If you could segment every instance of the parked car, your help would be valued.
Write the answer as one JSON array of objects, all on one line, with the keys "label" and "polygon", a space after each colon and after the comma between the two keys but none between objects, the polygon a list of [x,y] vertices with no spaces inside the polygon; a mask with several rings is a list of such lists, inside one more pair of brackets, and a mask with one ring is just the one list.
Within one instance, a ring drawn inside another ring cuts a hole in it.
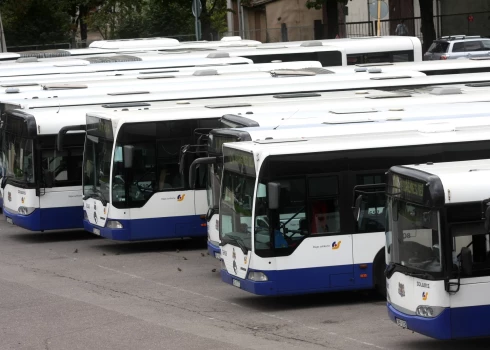
[{"label": "parked car", "polygon": [[456,36],[448,36],[442,37],[434,41],[427,52],[424,55],[423,60],[443,60],[477,57],[490,57],[490,38],[483,38],[479,36],[472,36],[458,35]]}]

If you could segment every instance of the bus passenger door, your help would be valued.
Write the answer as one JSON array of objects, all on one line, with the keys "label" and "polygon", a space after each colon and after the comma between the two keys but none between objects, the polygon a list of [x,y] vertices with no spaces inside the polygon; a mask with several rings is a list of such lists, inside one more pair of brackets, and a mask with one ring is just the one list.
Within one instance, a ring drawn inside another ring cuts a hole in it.
[{"label": "bus passenger door", "polygon": [[354,285],[353,268],[353,238],[351,233],[343,233],[341,227],[341,209],[345,200],[340,196],[342,183],[338,175],[323,175],[308,178],[308,196],[309,224],[313,246],[313,255],[318,255],[319,260],[324,267],[324,271],[328,276],[328,284],[330,289],[346,289]]}]

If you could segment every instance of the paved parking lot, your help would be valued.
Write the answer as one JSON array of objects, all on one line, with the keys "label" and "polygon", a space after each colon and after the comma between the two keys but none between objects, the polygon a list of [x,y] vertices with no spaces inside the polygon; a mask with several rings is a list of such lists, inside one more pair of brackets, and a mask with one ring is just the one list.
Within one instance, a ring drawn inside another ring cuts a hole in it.
[{"label": "paved parking lot", "polygon": [[399,328],[390,322],[386,313],[384,301],[368,293],[341,293],[306,296],[274,298],[257,297],[222,283],[219,276],[219,262],[206,254],[205,240],[185,240],[136,243],[122,243],[99,239],[85,232],[32,233],[6,223],[1,215],[0,220],[0,349],[276,349],[441,349],[490,349],[490,339],[470,340],[462,342],[438,342]]}]

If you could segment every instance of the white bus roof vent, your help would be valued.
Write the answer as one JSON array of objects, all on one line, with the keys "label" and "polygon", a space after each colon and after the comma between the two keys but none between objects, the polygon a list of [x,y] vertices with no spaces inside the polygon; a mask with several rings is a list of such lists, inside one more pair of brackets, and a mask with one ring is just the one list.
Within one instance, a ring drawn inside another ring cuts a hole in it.
[{"label": "white bus roof vent", "polygon": [[13,93],[19,93],[20,91],[20,89],[16,87],[10,87],[6,89],[5,92],[6,93],[8,94]]},{"label": "white bus roof vent", "polygon": [[421,133],[435,133],[452,132],[456,131],[456,127],[454,125],[447,123],[431,123],[423,126],[417,130]]},{"label": "white bus roof vent", "polygon": [[314,76],[317,74],[314,72],[301,69],[293,70],[283,69],[280,69],[276,70],[270,71],[271,76],[274,77],[288,77],[307,76]]},{"label": "white bus roof vent", "polygon": [[193,74],[193,76],[211,76],[218,75],[218,71],[215,69],[207,69],[203,70],[196,70]]},{"label": "white bus roof vent", "polygon": [[357,73],[360,72],[366,72],[368,71],[367,67],[355,67],[354,71]]},{"label": "white bus roof vent", "polygon": [[391,93],[393,94],[379,95],[365,96],[365,98],[370,99],[380,99],[397,98],[403,98],[412,97],[412,95],[411,94],[395,93]]},{"label": "white bus roof vent", "polygon": [[382,73],[382,69],[379,67],[371,67],[373,68],[368,68],[368,73],[376,74],[381,73]]},{"label": "white bus roof vent", "polygon": [[230,54],[228,52],[222,51],[218,51],[216,52],[212,52],[210,53],[205,57],[213,59],[222,58],[230,58]]},{"label": "white bus roof vent", "polygon": [[300,44],[301,47],[314,47],[323,46],[323,43],[320,41],[306,41]]},{"label": "white bus roof vent", "polygon": [[116,108],[135,107],[147,107],[152,105],[150,103],[142,102],[127,102],[125,103],[118,103],[104,104],[100,107],[107,108]]},{"label": "white bus roof vent", "polygon": [[163,70],[153,71],[149,70],[151,71],[142,71],[138,73],[143,75],[148,74],[152,74],[169,73],[176,73],[180,71],[178,70]]},{"label": "white bus roof vent", "polygon": [[475,83],[471,83],[465,84],[465,86],[470,87],[488,87],[490,86],[490,82],[479,82]]},{"label": "white bus roof vent", "polygon": [[124,92],[124,91],[122,92],[117,92],[109,93],[106,95],[113,96],[131,95],[144,94],[148,94],[151,92],[147,91],[128,91]]},{"label": "white bus roof vent", "polygon": [[127,62],[131,62],[142,61],[142,58],[130,55],[113,55],[115,56],[105,57],[92,57],[84,58],[84,60],[88,60],[91,64],[106,63]]},{"label": "white bus roof vent", "polygon": [[302,98],[313,97],[319,97],[323,96],[319,93],[291,93],[287,94],[283,94],[273,95],[273,98],[282,99]]},{"label": "white bus roof vent", "polygon": [[374,113],[379,112],[379,110],[372,108],[349,108],[347,109],[342,109],[330,110],[329,113],[336,114],[350,114],[369,113]]},{"label": "white bus roof vent", "polygon": [[36,57],[21,57],[16,60],[16,63],[31,63],[38,62],[38,58]]},{"label": "white bus roof vent", "polygon": [[430,94],[435,95],[449,95],[462,94],[461,88],[457,87],[437,87],[431,90],[430,93]]},{"label": "white bus roof vent", "polygon": [[228,108],[239,107],[251,107],[252,105],[253,104],[245,103],[237,103],[233,104],[222,104],[210,105],[206,105],[205,108],[214,109]]},{"label": "white bus roof vent", "polygon": [[223,37],[220,41],[226,42],[235,41],[240,41],[243,39],[239,36],[227,36]]},{"label": "white bus roof vent", "polygon": [[65,90],[74,89],[84,89],[88,88],[88,86],[83,84],[75,84],[65,83],[67,84],[59,83],[51,83],[53,84],[48,84],[42,85],[43,90],[62,90],[67,89]]},{"label": "white bus roof vent", "polygon": [[371,77],[370,80],[387,80],[404,79],[411,79],[412,77],[413,76],[404,75],[400,75],[398,76],[385,76],[375,77]]},{"label": "white bus roof vent", "polygon": [[138,76],[137,79],[145,80],[152,79],[161,79],[172,78],[176,78],[176,76],[170,75],[157,75],[153,76]]}]

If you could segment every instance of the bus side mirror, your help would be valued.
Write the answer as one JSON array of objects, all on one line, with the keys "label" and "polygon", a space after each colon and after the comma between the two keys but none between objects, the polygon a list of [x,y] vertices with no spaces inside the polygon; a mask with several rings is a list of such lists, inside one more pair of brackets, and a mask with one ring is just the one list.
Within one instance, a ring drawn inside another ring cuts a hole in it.
[{"label": "bus side mirror", "polygon": [[5,174],[2,178],[1,185],[0,185],[3,190],[6,186],[8,177]]},{"label": "bus side mirror", "polygon": [[461,268],[465,276],[471,276],[472,274],[472,263],[473,259],[472,258],[472,254],[471,250],[467,247],[463,247],[461,250],[460,260]]},{"label": "bus side mirror", "polygon": [[354,204],[353,211],[354,218],[357,223],[359,221],[361,209],[363,197],[362,195],[359,195],[356,199]]},{"label": "bus side mirror", "polygon": [[280,183],[270,182],[267,184],[268,200],[268,205],[271,210],[279,209],[280,191]]},{"label": "bus side mirror", "polygon": [[126,169],[131,168],[132,168],[133,164],[134,148],[134,146],[130,145],[125,145],[123,154],[124,166]]},{"label": "bus side mirror", "polygon": [[44,180],[45,188],[52,188],[54,184],[54,174],[52,171],[46,170],[45,170],[43,174]]}]

